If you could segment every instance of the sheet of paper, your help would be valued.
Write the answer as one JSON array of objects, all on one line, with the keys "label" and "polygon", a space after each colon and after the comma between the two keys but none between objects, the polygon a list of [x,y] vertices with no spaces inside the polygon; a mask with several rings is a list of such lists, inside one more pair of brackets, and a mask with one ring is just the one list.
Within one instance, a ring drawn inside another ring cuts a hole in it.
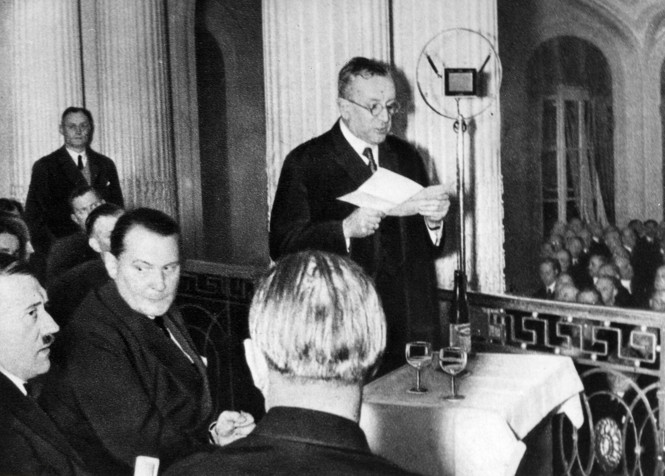
[{"label": "sheet of paper", "polygon": [[423,189],[421,185],[405,177],[386,169],[379,167],[375,173],[355,191],[337,198],[360,207],[365,207],[387,212],[393,209],[415,195]]},{"label": "sheet of paper", "polygon": [[449,195],[444,185],[433,185],[421,190],[406,201],[391,209],[387,213],[388,215],[397,216],[409,216],[417,214],[421,200],[447,200]]}]

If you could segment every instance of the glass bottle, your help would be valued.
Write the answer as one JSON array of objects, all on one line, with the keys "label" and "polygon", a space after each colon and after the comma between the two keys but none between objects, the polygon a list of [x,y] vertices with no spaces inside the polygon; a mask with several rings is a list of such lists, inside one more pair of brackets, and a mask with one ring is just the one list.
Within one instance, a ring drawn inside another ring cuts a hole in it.
[{"label": "glass bottle", "polygon": [[469,315],[469,306],[466,288],[466,275],[461,271],[456,269],[454,280],[454,293],[449,315],[449,346],[460,347],[468,353],[471,352],[471,331]]}]

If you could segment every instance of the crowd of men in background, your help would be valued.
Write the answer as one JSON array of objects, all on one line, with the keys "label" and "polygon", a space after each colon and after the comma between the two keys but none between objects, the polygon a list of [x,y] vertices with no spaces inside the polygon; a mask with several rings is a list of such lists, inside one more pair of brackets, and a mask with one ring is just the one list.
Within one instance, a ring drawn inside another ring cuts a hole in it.
[{"label": "crowd of men in background", "polygon": [[567,223],[557,222],[541,246],[541,258],[538,269],[541,287],[532,295],[537,298],[589,304],[665,311],[665,221],[659,224],[656,220],[631,220],[623,229],[612,225],[603,227],[597,222],[585,223],[578,218],[573,218]]}]

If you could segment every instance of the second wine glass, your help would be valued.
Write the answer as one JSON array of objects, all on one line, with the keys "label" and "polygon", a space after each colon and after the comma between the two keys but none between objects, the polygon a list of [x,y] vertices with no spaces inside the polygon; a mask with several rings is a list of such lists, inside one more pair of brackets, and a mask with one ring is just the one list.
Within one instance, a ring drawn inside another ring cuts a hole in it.
[{"label": "second wine glass", "polygon": [[465,397],[456,393],[456,375],[463,371],[467,364],[467,352],[463,349],[459,347],[446,347],[439,350],[439,365],[443,371],[451,376],[451,395],[444,397],[445,399],[452,400],[457,400],[464,399]]},{"label": "second wine glass", "polygon": [[421,369],[432,362],[432,348],[431,343],[423,341],[414,341],[406,344],[405,352],[407,363],[411,366],[415,368],[417,372],[416,377],[416,386],[408,390],[409,393],[425,393],[429,390],[421,386]]}]

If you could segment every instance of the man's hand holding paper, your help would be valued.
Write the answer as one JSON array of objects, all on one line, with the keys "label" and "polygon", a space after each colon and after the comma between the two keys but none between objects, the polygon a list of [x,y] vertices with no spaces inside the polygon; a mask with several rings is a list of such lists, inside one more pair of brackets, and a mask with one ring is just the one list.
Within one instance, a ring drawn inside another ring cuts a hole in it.
[{"label": "man's hand holding paper", "polygon": [[445,185],[434,185],[423,189],[403,203],[392,209],[387,212],[388,215],[397,216],[407,216],[419,214],[425,217],[429,224],[441,222],[446,215],[450,206],[449,196],[445,189]]},{"label": "man's hand holding paper", "polygon": [[450,202],[445,187],[441,185],[435,185],[424,188],[419,184],[407,178],[386,169],[379,167],[376,173],[356,190],[338,198],[362,208],[377,210],[391,216],[409,216],[419,214],[425,217],[428,224],[431,228],[438,226],[448,212]]}]

